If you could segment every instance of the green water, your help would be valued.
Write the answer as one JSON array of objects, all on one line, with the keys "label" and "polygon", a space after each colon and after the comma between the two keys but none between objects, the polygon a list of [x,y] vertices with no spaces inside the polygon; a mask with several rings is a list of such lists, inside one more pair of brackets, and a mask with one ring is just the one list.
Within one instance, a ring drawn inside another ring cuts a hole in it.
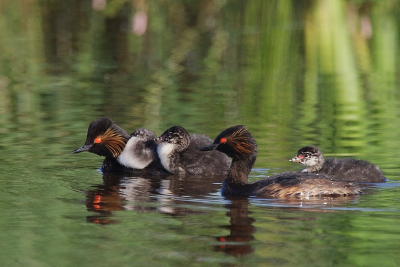
[{"label": "green water", "polygon": [[[143,1],[10,1],[0,1],[0,266],[400,266],[399,142],[400,130],[399,57],[400,1],[264,1],[187,1],[183,0]],[[98,170],[103,159],[91,153],[71,154],[73,150],[84,144],[88,123],[101,116],[108,116],[129,133],[141,126],[159,133],[174,125],[182,125],[191,133],[202,133],[214,138],[223,129],[236,124],[245,124],[257,140],[259,155],[250,181],[287,170],[301,170],[300,166],[289,161],[300,147],[311,144],[319,146],[327,156],[350,157],[368,160],[381,167],[389,183],[364,186],[365,194],[357,198],[286,201],[274,199],[225,199],[218,194],[221,181],[212,177],[148,178],[117,174],[102,175]],[[140,23],[132,26],[133,18]]]}]

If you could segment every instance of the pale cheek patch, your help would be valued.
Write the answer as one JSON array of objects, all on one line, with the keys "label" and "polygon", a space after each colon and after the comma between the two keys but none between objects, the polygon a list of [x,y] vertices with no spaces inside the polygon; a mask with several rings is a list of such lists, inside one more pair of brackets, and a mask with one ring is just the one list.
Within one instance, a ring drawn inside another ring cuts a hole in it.
[{"label": "pale cheek patch", "polygon": [[137,137],[131,137],[128,141],[124,149],[121,154],[117,157],[117,161],[121,164],[128,167],[136,169],[142,169],[146,167],[152,162],[150,161],[143,160],[143,155],[138,155],[135,150],[138,141],[139,141]]},{"label": "pale cheek patch", "polygon": [[307,161],[307,165],[310,166],[317,165],[319,163],[317,158],[313,157],[312,157]]},{"label": "pale cheek patch", "polygon": [[171,172],[170,169],[170,157],[173,151],[174,146],[173,145],[168,143],[163,142],[157,145],[157,152],[160,159],[161,163],[166,170]]}]

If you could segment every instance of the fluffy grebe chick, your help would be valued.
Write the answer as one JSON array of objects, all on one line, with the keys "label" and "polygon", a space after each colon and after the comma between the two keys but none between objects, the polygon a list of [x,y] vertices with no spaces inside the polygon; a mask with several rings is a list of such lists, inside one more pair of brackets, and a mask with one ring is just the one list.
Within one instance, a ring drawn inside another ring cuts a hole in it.
[{"label": "fluffy grebe chick", "polygon": [[298,151],[296,156],[289,161],[293,162],[297,162],[307,167],[301,171],[304,172],[316,173],[328,176],[338,180],[347,181],[352,181],[366,183],[376,183],[385,182],[386,178],[383,176],[383,172],[376,166],[364,160],[350,159],[339,159],[333,158],[325,159],[321,150],[315,146],[310,145],[302,148]]},{"label": "fluffy grebe chick", "polygon": [[174,126],[165,131],[158,139],[159,143],[157,149],[158,155],[162,165],[166,170],[174,174],[201,175],[225,175],[229,167],[230,162],[227,156],[217,152],[207,154],[200,151],[199,149],[213,141],[211,139],[203,135],[194,134],[190,135],[182,126]]},{"label": "fluffy grebe chick", "polygon": [[102,156],[106,157],[101,168],[102,171],[118,171],[131,172],[139,174],[151,174],[153,175],[168,174],[159,161],[156,151],[156,135],[152,131],[141,128],[136,130],[130,135],[117,125],[108,117],[101,117],[90,124],[88,129],[87,138],[84,146],[71,152],[76,153],[87,151]]},{"label": "fluffy grebe chick", "polygon": [[205,147],[201,149],[202,151],[217,150],[224,153],[232,158],[232,163],[222,187],[221,192],[224,195],[256,196],[280,198],[296,197],[329,196],[357,195],[362,192],[357,184],[338,181],[316,174],[299,172],[286,172],[268,177],[250,184],[248,182],[248,176],[256,160],[257,154],[257,146],[256,142],[249,131],[242,125],[235,125],[221,132],[210,146]]},{"label": "fluffy grebe chick", "polygon": [[144,128],[140,128],[131,133],[131,137],[126,144],[125,148],[117,158],[117,161],[122,165],[126,167],[135,169],[139,170],[142,169],[144,174],[161,175],[172,174],[166,170],[162,165],[158,156],[157,151],[157,147],[158,143],[156,134],[152,131]]},{"label": "fluffy grebe chick", "polygon": [[153,161],[158,159],[156,148],[157,146],[156,142],[157,136],[153,131],[143,128],[139,128],[134,131],[131,135],[130,139],[126,143],[125,147],[117,158],[117,161],[124,166],[136,169],[142,169],[148,166]]}]

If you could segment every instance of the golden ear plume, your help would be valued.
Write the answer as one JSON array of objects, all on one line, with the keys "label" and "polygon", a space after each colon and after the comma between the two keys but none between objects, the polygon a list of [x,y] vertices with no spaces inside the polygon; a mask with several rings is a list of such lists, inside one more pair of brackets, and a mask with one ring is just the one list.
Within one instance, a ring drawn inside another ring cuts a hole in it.
[{"label": "golden ear plume", "polygon": [[249,137],[246,133],[247,131],[244,126],[233,133],[231,135],[228,139],[233,145],[232,146],[238,153],[245,154],[249,154],[251,153],[253,148],[251,144],[251,142],[249,142]]},{"label": "golden ear plume", "polygon": [[126,138],[122,136],[122,135],[118,133],[111,127],[109,128],[108,128],[106,132],[99,136],[104,144],[112,154],[114,158],[115,157],[118,157],[122,152],[126,144]]}]

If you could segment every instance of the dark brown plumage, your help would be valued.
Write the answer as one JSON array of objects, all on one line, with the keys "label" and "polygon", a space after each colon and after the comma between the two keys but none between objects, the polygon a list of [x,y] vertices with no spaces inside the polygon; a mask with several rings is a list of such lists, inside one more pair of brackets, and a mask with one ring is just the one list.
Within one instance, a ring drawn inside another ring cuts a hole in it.
[{"label": "dark brown plumage", "polygon": [[362,192],[357,184],[334,180],[318,174],[298,172],[286,172],[268,177],[250,184],[248,182],[248,176],[255,162],[257,155],[257,146],[256,142],[248,130],[242,125],[235,125],[221,132],[210,146],[202,148],[203,151],[214,150],[214,149],[224,153],[232,158],[232,163],[220,192],[225,195],[260,196],[265,197],[284,198],[297,197],[328,196],[359,195]]}]

